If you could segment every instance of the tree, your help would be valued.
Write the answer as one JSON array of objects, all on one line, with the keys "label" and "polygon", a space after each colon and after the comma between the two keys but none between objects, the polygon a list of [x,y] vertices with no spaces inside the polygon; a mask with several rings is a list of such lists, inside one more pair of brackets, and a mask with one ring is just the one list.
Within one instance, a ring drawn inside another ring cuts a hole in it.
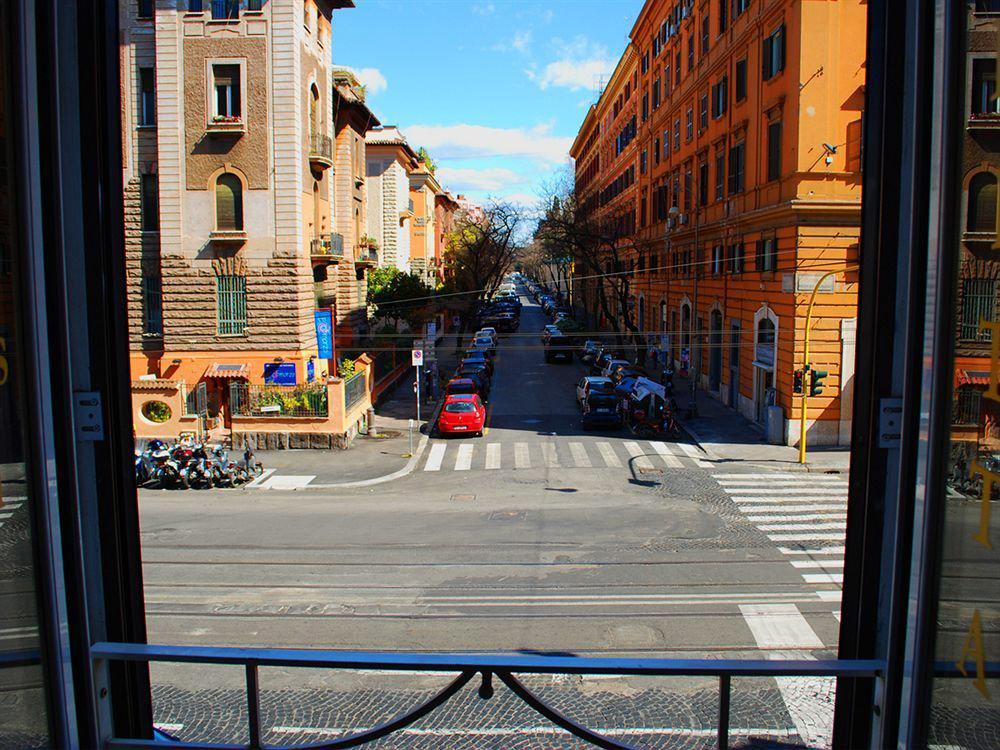
[{"label": "tree", "polygon": [[[446,284],[442,292],[448,296],[448,306],[460,313],[468,312],[477,300],[487,298],[496,292],[507,273],[512,267],[519,250],[516,240],[516,234],[521,222],[520,213],[513,204],[502,202],[492,202],[479,211],[467,212],[457,218],[454,229],[448,236],[444,260]],[[462,331],[466,331],[470,316],[462,314]]]},{"label": "tree", "polygon": [[437,166],[426,149],[421,146],[418,150],[417,155],[418,159],[423,162],[428,171],[433,175],[436,171]]},{"label": "tree", "polygon": [[367,302],[374,318],[388,321],[398,332],[400,323],[406,323],[410,329],[414,329],[421,323],[429,319],[433,303],[433,290],[416,275],[405,273],[393,267],[384,267],[373,270],[369,276]]}]

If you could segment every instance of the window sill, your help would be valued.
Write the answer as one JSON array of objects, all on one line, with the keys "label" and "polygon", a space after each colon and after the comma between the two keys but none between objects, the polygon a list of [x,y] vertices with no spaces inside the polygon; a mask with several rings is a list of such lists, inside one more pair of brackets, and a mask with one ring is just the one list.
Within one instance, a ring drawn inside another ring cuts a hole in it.
[{"label": "window sill", "polygon": [[144,236],[159,237],[160,233],[159,229],[152,230],[150,229],[140,229],[140,233]]},{"label": "window sill", "polygon": [[245,339],[249,336],[247,332],[241,333],[233,333],[231,334],[217,333],[216,336],[219,339]]},{"label": "window sill", "polygon": [[237,243],[241,244],[246,242],[247,238],[247,234],[245,230],[215,230],[209,233],[209,241],[216,243]]},{"label": "window sill", "polygon": [[993,130],[1000,129],[1000,114],[993,114],[989,115],[978,115],[980,116],[970,115],[968,118],[966,128],[969,130]]},{"label": "window sill", "polygon": [[246,132],[245,122],[241,120],[238,122],[210,122],[206,124],[206,132],[210,134],[237,135],[241,136]]},{"label": "window sill", "polygon": [[962,242],[967,243],[994,243],[997,238],[997,233],[988,231],[964,231],[962,234]]},{"label": "window sill", "polygon": [[136,130],[143,131],[156,131],[156,123],[150,124],[141,124],[136,126]]}]

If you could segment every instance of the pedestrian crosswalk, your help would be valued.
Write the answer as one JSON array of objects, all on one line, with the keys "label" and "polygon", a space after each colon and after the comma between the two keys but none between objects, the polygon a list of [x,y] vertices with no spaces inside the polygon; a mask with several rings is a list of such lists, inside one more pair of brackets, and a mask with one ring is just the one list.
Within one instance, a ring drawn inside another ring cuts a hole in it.
[{"label": "pedestrian crosswalk", "polygon": [[26,501],[26,497],[22,496],[9,496],[3,498],[0,508],[0,529],[12,519],[15,513]]},{"label": "pedestrian crosswalk", "polygon": [[656,441],[633,441],[555,440],[543,442],[512,442],[500,441],[484,442],[450,441],[445,440],[431,442],[421,468],[425,472],[482,470],[581,469],[630,468],[638,472],[671,469],[696,468],[703,463],[694,447],[683,443]]},{"label": "pedestrian crosswalk", "polygon": [[[821,475],[793,472],[737,473],[713,474],[714,478],[748,521],[779,545],[778,550],[787,557],[806,583],[824,586],[817,592],[824,601],[840,601],[839,588],[843,581],[843,562],[847,512],[847,479],[839,475]],[[827,584],[837,586],[832,591]]]}]

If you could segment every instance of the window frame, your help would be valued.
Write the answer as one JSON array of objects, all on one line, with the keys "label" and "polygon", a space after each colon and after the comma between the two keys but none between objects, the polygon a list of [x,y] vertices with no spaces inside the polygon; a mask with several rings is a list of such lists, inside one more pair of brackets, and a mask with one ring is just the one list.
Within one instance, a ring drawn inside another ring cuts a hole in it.
[{"label": "window frame", "polygon": [[216,79],[216,67],[233,66],[238,67],[239,77],[239,99],[240,111],[238,117],[232,120],[221,120],[221,122],[229,122],[242,125],[245,129],[247,122],[246,110],[247,94],[247,81],[246,58],[222,57],[214,57],[205,59],[206,71],[206,128],[220,122],[219,117],[232,117],[232,115],[220,115],[217,108],[218,102]]},{"label": "window frame", "polygon": [[[246,335],[248,326],[246,276],[235,274],[220,274],[215,277],[216,307],[216,332],[218,336],[233,337]],[[229,284],[232,288],[224,289]]]},{"label": "window frame", "polygon": [[[157,123],[156,110],[156,70],[154,66],[143,65],[138,67],[137,73],[138,93],[138,128],[155,128]],[[150,89],[146,88],[146,78],[147,74],[152,85]]]},{"label": "window frame", "polygon": [[783,22],[762,40],[762,81],[769,81],[783,72],[786,64],[786,47],[785,40],[786,28]]},{"label": "window frame", "polygon": [[142,276],[141,289],[143,325],[142,335],[147,338],[163,338],[163,306],[162,277],[158,274],[148,274]]},{"label": "window frame", "polygon": [[140,175],[140,228],[143,233],[158,233],[160,229],[158,191],[158,174],[154,172],[148,172]]},{"label": "window frame", "polygon": [[771,182],[781,180],[782,158],[781,150],[783,130],[782,120],[779,118],[767,123],[766,133],[767,137],[766,150],[766,181]]}]

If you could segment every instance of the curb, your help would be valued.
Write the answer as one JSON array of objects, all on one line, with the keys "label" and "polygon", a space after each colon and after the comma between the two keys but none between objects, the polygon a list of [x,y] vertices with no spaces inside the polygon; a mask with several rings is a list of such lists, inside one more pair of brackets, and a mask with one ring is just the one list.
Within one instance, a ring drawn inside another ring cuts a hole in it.
[{"label": "curb", "polygon": [[299,488],[303,490],[341,488],[364,487],[388,482],[404,477],[413,471],[420,459],[428,441],[427,435],[421,435],[417,448],[404,467],[392,473],[375,478],[350,482],[338,483],[312,484]]}]

